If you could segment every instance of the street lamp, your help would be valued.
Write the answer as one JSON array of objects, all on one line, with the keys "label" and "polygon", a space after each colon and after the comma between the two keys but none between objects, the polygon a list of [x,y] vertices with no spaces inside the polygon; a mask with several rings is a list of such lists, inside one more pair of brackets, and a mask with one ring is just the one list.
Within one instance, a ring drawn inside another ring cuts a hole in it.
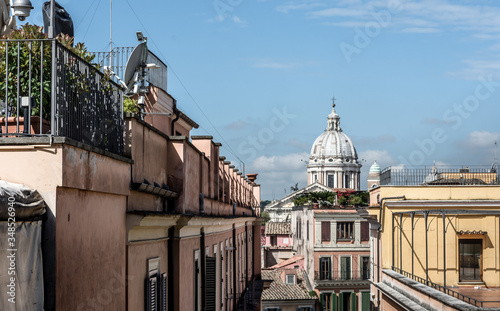
[{"label": "street lamp", "polygon": [[30,14],[30,11],[34,8],[29,0],[14,0],[11,5],[12,9],[12,15],[18,17],[20,21],[24,21]]}]

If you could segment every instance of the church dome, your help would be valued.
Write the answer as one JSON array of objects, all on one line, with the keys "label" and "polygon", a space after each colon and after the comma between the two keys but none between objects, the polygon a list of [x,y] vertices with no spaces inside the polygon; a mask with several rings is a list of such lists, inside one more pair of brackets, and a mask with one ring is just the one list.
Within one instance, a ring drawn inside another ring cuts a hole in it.
[{"label": "church dome", "polygon": [[344,133],[340,127],[340,118],[335,109],[335,104],[333,104],[332,112],[328,117],[328,124],[326,129],[313,143],[310,156],[311,164],[319,161],[329,163],[327,162],[338,163],[357,163],[358,156],[355,148],[350,138]]},{"label": "church dome", "polygon": [[374,163],[370,168],[369,173],[379,173],[381,172],[381,168],[376,162],[375,160]]}]

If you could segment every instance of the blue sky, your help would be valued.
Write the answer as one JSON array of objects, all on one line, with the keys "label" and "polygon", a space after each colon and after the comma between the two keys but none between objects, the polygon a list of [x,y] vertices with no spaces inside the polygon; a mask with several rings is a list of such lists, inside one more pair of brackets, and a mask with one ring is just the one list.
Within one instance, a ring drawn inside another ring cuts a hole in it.
[{"label": "blue sky", "polygon": [[[499,1],[393,0],[286,1],[270,0],[141,1],[121,0],[113,2],[113,41],[115,46],[136,46],[135,31],[143,31],[149,38],[149,47],[169,65],[168,91],[176,98],[181,109],[202,126],[193,135],[211,134],[224,145],[222,152],[238,166],[244,161],[247,173],[259,173],[258,181],[262,186],[262,199],[280,198],[288,188],[298,182],[301,187],[306,185],[306,162],[312,143],[326,128],[326,116],[331,112],[331,97],[335,96],[343,130],[354,141],[360,159],[364,159],[362,181],[366,180],[366,171],[375,159],[382,167],[401,164],[408,166],[440,164],[461,165],[491,165],[494,157],[494,141],[500,141],[500,5]],[[109,1],[91,1],[63,0],[59,2],[71,13],[76,29],[76,41],[84,41],[91,51],[106,51],[109,43]],[[27,22],[41,24],[41,1],[32,0],[35,10]]]}]

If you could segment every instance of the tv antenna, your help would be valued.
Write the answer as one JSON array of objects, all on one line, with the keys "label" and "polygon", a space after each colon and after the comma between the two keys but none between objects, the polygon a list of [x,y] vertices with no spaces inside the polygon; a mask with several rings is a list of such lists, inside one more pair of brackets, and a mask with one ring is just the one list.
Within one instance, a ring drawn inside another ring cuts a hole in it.
[{"label": "tv antenna", "polygon": [[[138,104],[140,108],[140,116],[143,121],[146,112],[145,111],[145,96],[149,91],[146,85],[146,76],[147,74],[146,69],[153,69],[160,68],[159,66],[153,63],[148,64],[147,61],[148,56],[147,37],[143,36],[142,32],[136,32],[137,38],[140,43],[133,50],[128,59],[124,75],[123,80],[111,71],[111,75],[115,76],[125,90],[125,96],[130,97],[138,95]],[[160,113],[151,113],[155,115]]]}]

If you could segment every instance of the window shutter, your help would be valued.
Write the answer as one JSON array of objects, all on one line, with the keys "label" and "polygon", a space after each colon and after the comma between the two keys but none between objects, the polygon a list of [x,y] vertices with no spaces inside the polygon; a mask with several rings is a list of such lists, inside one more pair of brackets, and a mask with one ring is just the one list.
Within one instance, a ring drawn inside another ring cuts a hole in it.
[{"label": "window shutter", "polygon": [[207,255],[206,260],[206,296],[205,294],[206,300],[206,311],[216,311],[216,257],[208,257]]},{"label": "window shutter", "polygon": [[160,310],[162,311],[166,311],[167,309],[167,275],[168,274],[164,273],[161,275],[160,282]]},{"label": "window shutter", "polygon": [[361,241],[369,241],[369,223],[365,221],[363,222],[361,222]]},{"label": "window shutter", "polygon": [[323,242],[328,242],[330,241],[331,233],[330,222],[328,221],[322,221],[321,223],[322,241]]},{"label": "window shutter", "polygon": [[147,278],[145,283],[146,297],[146,310],[149,311],[157,311],[157,277],[155,276],[153,277]]},{"label": "window shutter", "polygon": [[337,311],[337,295],[336,293],[332,293],[331,296],[331,311]]},{"label": "window shutter", "polygon": [[356,311],[357,309],[357,294],[354,292],[352,292],[351,295],[351,311]]}]

